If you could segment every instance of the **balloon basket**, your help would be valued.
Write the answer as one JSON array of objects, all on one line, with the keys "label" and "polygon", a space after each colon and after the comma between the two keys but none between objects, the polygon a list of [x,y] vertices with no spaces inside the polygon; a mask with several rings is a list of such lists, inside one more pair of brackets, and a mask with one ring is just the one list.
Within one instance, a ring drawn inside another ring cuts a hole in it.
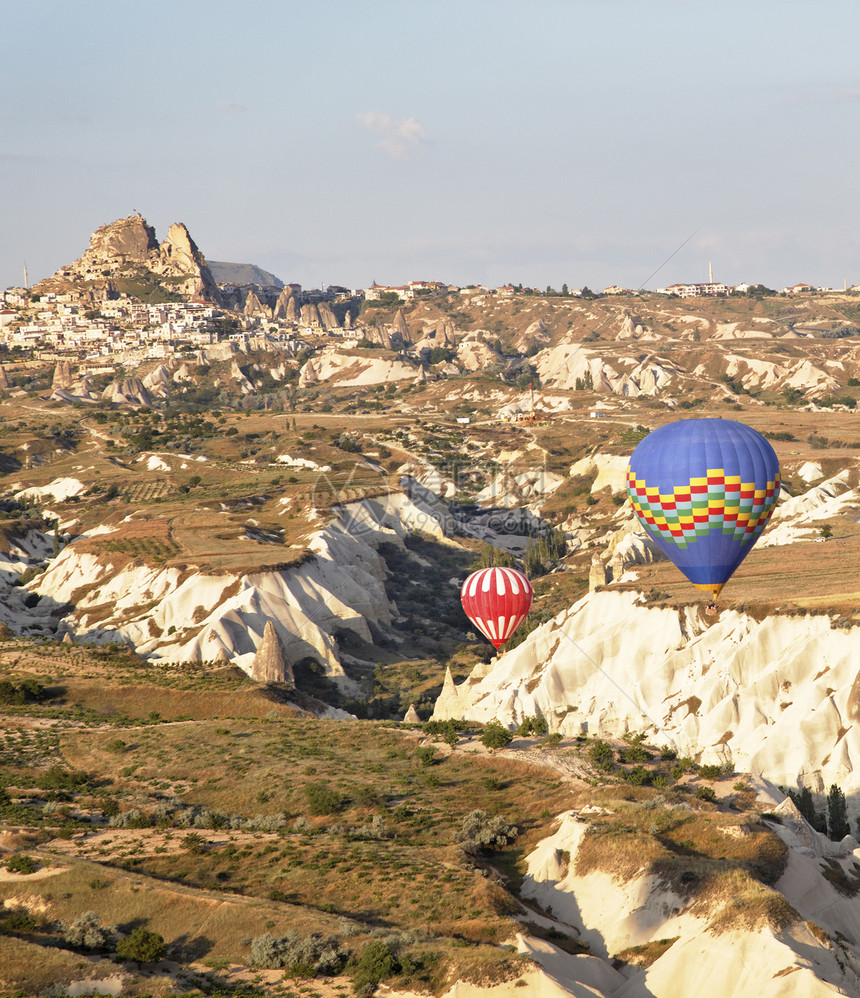
[{"label": "balloon basket", "polygon": [[718,610],[716,604],[710,603],[706,605],[705,610],[706,615],[711,616],[717,616]]}]

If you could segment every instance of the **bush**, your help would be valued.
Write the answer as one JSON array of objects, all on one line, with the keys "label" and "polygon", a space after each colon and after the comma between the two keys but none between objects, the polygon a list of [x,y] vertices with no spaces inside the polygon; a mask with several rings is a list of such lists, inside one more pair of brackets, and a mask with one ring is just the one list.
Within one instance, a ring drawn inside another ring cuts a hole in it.
[{"label": "bush", "polygon": [[531,734],[542,736],[548,734],[548,724],[546,718],[540,715],[524,717],[522,721],[517,729],[516,734],[520,736],[527,736]]},{"label": "bush", "polygon": [[716,802],[716,795],[714,790],[710,787],[701,785],[696,787],[695,794],[697,799],[710,802]]},{"label": "bush", "polygon": [[283,938],[276,938],[270,932],[254,938],[251,943],[251,962],[253,966],[268,969],[287,969],[291,975],[308,977],[338,974],[346,964],[350,952],[341,947],[338,937],[332,935],[325,937],[317,932],[305,937],[291,930]]},{"label": "bush", "polygon": [[96,912],[88,911],[78,916],[70,925],[63,924],[64,933],[63,938],[66,943],[72,946],[90,949],[102,949],[108,947],[114,939],[114,930],[100,925],[100,919]]},{"label": "bush", "polygon": [[14,854],[5,861],[6,869],[10,872],[28,875],[34,873],[38,868],[38,864],[32,857],[22,854]]},{"label": "bush", "polygon": [[606,742],[602,740],[596,740],[589,748],[588,754],[591,762],[598,769],[605,771],[611,771],[614,767],[614,753],[612,747]]},{"label": "bush", "polygon": [[388,944],[380,940],[373,940],[363,950],[352,975],[353,992],[358,996],[372,995],[381,981],[389,979],[397,974],[400,969],[400,964],[395,954]]},{"label": "bush", "polygon": [[313,815],[324,815],[333,814],[343,810],[350,798],[325,784],[308,784],[303,788],[308,804],[308,810]]},{"label": "bush", "polygon": [[156,962],[162,959],[167,949],[162,935],[140,926],[132,930],[129,936],[118,941],[116,947],[116,954],[120,959],[134,961],[140,963],[149,963]]},{"label": "bush", "polygon": [[513,739],[512,733],[510,732],[497,721],[492,721],[485,725],[480,739],[482,744],[491,750],[507,747]]},{"label": "bush", "polygon": [[623,774],[625,781],[633,785],[639,786],[651,784],[651,772],[641,765],[638,765]]},{"label": "bush", "polygon": [[182,842],[183,847],[190,853],[196,855],[202,854],[206,850],[207,842],[198,832],[190,832],[183,837]]},{"label": "bush", "polygon": [[440,761],[436,755],[436,749],[432,746],[419,746],[416,750],[415,754],[423,766],[431,766]]},{"label": "bush", "polygon": [[720,778],[724,773],[722,766],[714,764],[709,764],[707,765],[702,765],[699,770],[699,775],[702,779],[709,780],[715,780]]},{"label": "bush", "polygon": [[464,818],[460,829],[455,837],[455,841],[461,844],[467,852],[475,852],[503,848],[515,839],[518,834],[518,828],[509,824],[500,816],[491,816],[484,810],[475,810]]}]

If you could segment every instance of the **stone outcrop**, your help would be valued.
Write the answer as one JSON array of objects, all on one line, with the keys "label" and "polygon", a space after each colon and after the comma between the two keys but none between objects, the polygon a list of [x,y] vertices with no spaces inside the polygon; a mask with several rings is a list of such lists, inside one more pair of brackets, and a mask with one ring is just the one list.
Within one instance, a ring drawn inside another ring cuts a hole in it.
[{"label": "stone outcrop", "polygon": [[100,227],[91,235],[89,247],[77,261],[60,269],[54,276],[59,279],[74,279],[90,282],[94,288],[101,288],[104,294],[112,294],[123,277],[146,277],[147,271],[152,279],[169,278],[165,285],[167,289],[178,292],[189,298],[200,298],[220,304],[220,294],[205,259],[183,223],[172,224],[164,241],[159,245],[153,228],[138,213]]},{"label": "stone outcrop", "polygon": [[397,334],[402,344],[409,345],[411,342],[410,332],[402,309],[398,308],[392,324],[392,336]]},{"label": "stone outcrop", "polygon": [[607,569],[601,558],[599,553],[595,552],[592,557],[589,573],[589,591],[593,591],[597,588],[605,585],[607,581]]},{"label": "stone outcrop", "polygon": [[272,621],[268,620],[265,625],[263,637],[250,668],[251,679],[260,683],[279,683],[295,686],[295,681],[292,668],[286,658],[283,645]]},{"label": "stone outcrop", "polygon": [[496,659],[488,675],[474,674],[458,686],[446,681],[433,713],[436,719],[496,720],[515,728],[526,716],[543,715],[562,734],[619,737],[629,731],[651,730],[654,740],[707,763],[727,764],[785,786],[806,785],[819,794],[836,782],[849,797],[860,789],[860,733],[854,720],[858,628],[837,626],[828,616],[770,616],[761,621],[740,611],[722,610],[716,619],[706,617],[699,606],[661,607],[641,605],[639,593],[606,590],[593,592],[531,633],[519,646]]},{"label": "stone outcrop", "polygon": [[250,290],[246,298],[243,313],[249,316],[267,319],[272,318],[272,310],[261,302],[255,291]]},{"label": "stone outcrop", "polygon": [[52,389],[61,388],[70,388],[72,384],[71,365],[70,361],[59,361],[56,366],[53,377],[52,384]]},{"label": "stone outcrop", "polygon": [[298,384],[300,388],[308,385],[317,383],[319,378],[316,367],[310,358],[302,368],[300,372]]},{"label": "stone outcrop", "polygon": [[123,404],[135,404],[150,407],[152,399],[142,380],[138,378],[132,378],[120,382],[115,380],[105,388],[102,396],[105,401]]},{"label": "stone outcrop", "polygon": [[295,321],[296,317],[296,306],[294,293],[292,287],[285,287],[281,291],[273,309],[272,315],[275,320],[281,318],[289,321]]},{"label": "stone outcrop", "polygon": [[414,704],[410,704],[408,709],[403,718],[403,723],[414,724],[420,724],[421,720],[415,708]]},{"label": "stone outcrop", "polygon": [[[294,663],[310,656],[320,662],[326,674],[353,696],[359,689],[345,674],[339,659],[338,636],[347,631],[369,644],[375,632],[391,626],[393,609],[385,589],[387,569],[376,549],[382,544],[404,545],[405,538],[417,530],[441,537],[448,529],[441,518],[451,518],[446,505],[432,496],[433,506],[423,501],[418,487],[414,499],[398,493],[341,506],[331,522],[309,538],[307,559],[295,567],[240,576],[232,574],[217,575],[165,565],[155,567],[131,562],[118,563],[108,550],[103,556],[68,543],[32,587],[52,599],[42,601],[35,610],[68,603],[75,594],[75,609],[63,619],[76,640],[103,642],[117,640],[132,644],[143,657],[161,662],[227,660],[249,672],[264,640],[267,624],[275,620],[285,662]],[[0,601],[0,620],[21,620],[24,590],[14,605]],[[40,551],[50,551],[53,537],[45,534]],[[86,594],[80,592],[82,578],[88,581]]]},{"label": "stone outcrop", "polygon": [[8,389],[10,386],[7,374],[4,367],[0,364],[0,390],[4,389]]},{"label": "stone outcrop", "polygon": [[320,328],[322,324],[319,308],[316,304],[311,303],[302,306],[300,310],[299,321],[300,325],[310,328]]},{"label": "stone outcrop", "polygon": [[323,328],[327,330],[340,328],[340,323],[335,314],[332,308],[327,302],[319,303],[318,310],[320,318],[320,322]]}]

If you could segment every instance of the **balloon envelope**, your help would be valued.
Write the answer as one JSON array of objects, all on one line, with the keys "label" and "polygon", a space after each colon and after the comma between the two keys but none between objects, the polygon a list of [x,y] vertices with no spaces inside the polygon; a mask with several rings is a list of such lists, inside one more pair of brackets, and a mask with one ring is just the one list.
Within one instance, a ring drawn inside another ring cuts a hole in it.
[{"label": "balloon envelope", "polygon": [[694,585],[717,595],[755,543],[770,518],[779,497],[779,463],[771,444],[759,433],[744,424],[724,419],[697,419],[674,422],[654,430],[637,445],[630,459],[626,487],[636,515],[658,546]]},{"label": "balloon envelope", "polygon": [[461,587],[461,600],[464,610],[471,621],[492,643],[496,649],[506,643],[529,612],[533,594],[531,585],[524,574],[515,569],[506,567],[492,567],[477,571],[468,576]]}]

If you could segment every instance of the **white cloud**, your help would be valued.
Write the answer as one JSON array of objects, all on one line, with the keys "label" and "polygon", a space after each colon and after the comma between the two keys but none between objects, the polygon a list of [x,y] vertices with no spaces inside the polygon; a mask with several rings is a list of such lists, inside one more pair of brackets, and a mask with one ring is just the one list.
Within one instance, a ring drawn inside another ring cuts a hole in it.
[{"label": "white cloud", "polygon": [[248,110],[247,106],[241,103],[227,100],[223,100],[214,105],[214,109],[218,112],[223,114],[232,115],[243,113]]},{"label": "white cloud", "polygon": [[377,147],[392,159],[398,162],[407,162],[427,139],[425,128],[413,117],[397,119],[384,112],[368,111],[356,115],[357,122],[368,131],[378,137]]}]

